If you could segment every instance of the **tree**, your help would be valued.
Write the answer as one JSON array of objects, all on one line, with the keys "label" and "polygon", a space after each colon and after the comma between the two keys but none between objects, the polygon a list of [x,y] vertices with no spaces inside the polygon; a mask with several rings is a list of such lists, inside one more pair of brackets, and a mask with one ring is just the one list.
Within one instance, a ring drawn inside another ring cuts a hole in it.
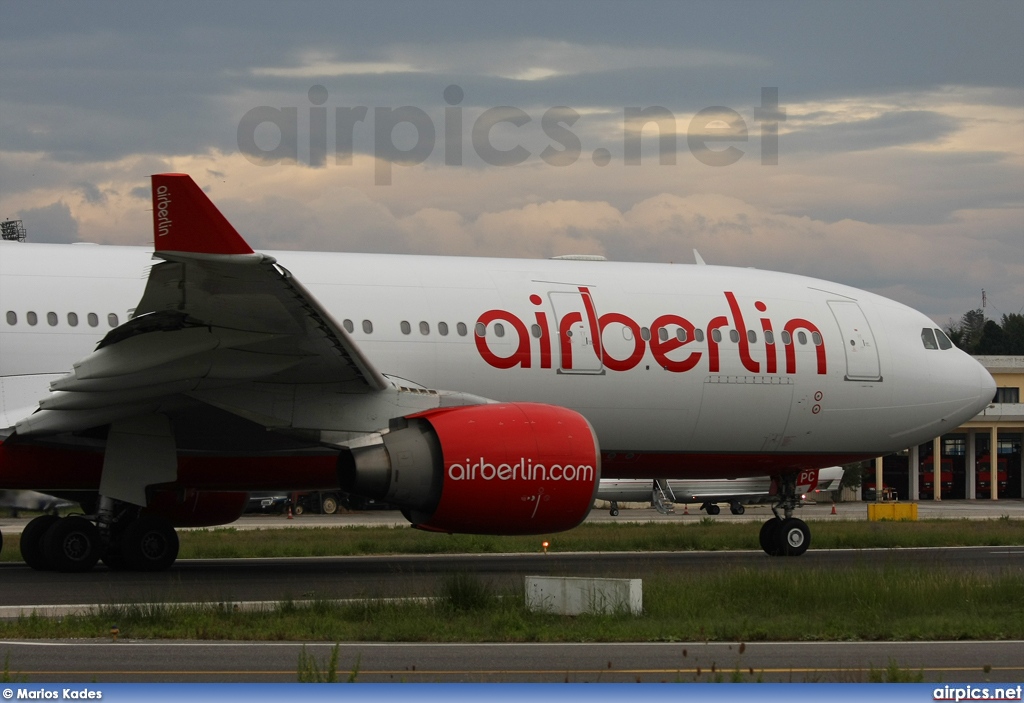
[{"label": "tree", "polygon": [[983,309],[976,309],[966,312],[956,324],[951,321],[948,332],[950,339],[961,349],[969,353],[976,353],[976,347],[982,336],[985,320]]},{"label": "tree", "polygon": [[1012,355],[1024,355],[1024,315],[1017,313],[1002,316],[1002,328],[1004,335],[1005,353]]},{"label": "tree", "polygon": [[974,346],[973,353],[980,355],[999,355],[1006,354],[1005,333],[998,323],[992,320],[989,320],[984,323],[980,337]]}]

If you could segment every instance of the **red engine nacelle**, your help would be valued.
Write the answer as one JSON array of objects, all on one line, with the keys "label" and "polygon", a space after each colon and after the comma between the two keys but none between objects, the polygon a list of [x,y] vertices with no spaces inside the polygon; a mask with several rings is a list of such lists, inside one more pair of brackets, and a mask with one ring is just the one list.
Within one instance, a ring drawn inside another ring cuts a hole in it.
[{"label": "red engine nacelle", "polygon": [[555,406],[522,403],[469,406],[430,411],[394,421],[378,442],[340,454],[337,467],[342,490],[397,505],[415,526],[429,530],[483,534],[536,534],[571,529],[584,520],[593,504],[600,478],[600,455],[595,434],[585,418],[573,411]]},{"label": "red engine nacelle", "polygon": [[183,490],[159,490],[151,492],[144,512],[161,516],[169,520],[174,527],[201,527],[221,525],[233,522],[239,518],[245,509],[248,499],[248,492],[218,492],[187,489]]}]

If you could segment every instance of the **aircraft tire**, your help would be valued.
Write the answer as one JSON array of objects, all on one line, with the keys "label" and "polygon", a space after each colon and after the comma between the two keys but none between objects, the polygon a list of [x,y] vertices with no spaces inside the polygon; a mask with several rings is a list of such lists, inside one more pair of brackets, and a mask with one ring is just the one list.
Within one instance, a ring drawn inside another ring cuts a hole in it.
[{"label": "aircraft tire", "polygon": [[809,528],[804,521],[797,518],[790,518],[783,521],[777,533],[777,538],[784,556],[799,556],[805,553],[810,546],[811,536]]},{"label": "aircraft tire", "polygon": [[707,515],[716,515],[720,514],[721,510],[720,506],[716,504],[708,504],[706,509]]},{"label": "aircraft tire", "polygon": [[617,508],[612,508],[610,511],[610,515],[614,517],[619,515],[619,509]]},{"label": "aircraft tire", "polygon": [[782,552],[781,547],[781,541],[778,537],[782,522],[779,518],[773,517],[765,522],[760,530],[759,539],[760,545],[764,552],[770,556],[780,556]]},{"label": "aircraft tire", "polygon": [[22,557],[26,564],[36,571],[47,571],[53,569],[46,556],[42,544],[44,536],[51,526],[60,518],[55,515],[42,515],[35,518],[28,523],[21,534],[20,547]]},{"label": "aircraft tire", "polygon": [[119,542],[120,552],[128,568],[136,571],[151,572],[166,570],[173,564],[177,557],[179,549],[179,541],[175,530],[167,520],[153,515],[143,515],[127,526]]},{"label": "aircraft tire", "polygon": [[54,570],[64,573],[79,573],[91,570],[99,559],[102,549],[99,531],[93,523],[80,516],[72,516],[57,520],[52,524],[43,537],[43,550],[48,561]]},{"label": "aircraft tire", "polygon": [[741,504],[736,504],[731,505],[730,510],[732,514],[737,515],[743,515],[745,512],[745,507]]}]

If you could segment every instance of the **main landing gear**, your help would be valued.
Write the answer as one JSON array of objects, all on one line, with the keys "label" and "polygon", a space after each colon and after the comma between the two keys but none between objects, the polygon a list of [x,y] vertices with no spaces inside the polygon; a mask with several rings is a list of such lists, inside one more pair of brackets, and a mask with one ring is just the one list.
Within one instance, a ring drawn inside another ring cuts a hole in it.
[{"label": "main landing gear", "polygon": [[99,513],[96,517],[42,515],[30,521],[22,532],[20,544],[23,559],[34,570],[70,573],[90,571],[100,559],[111,570],[160,571],[169,568],[177,558],[179,544],[177,534],[169,521],[158,516],[141,513],[138,507],[103,499]]},{"label": "main landing gear", "polygon": [[[788,474],[777,478],[779,486],[779,500],[771,507],[775,516],[764,523],[760,531],[759,540],[762,548],[769,556],[799,556],[806,552],[812,542],[809,528],[805,522],[792,516],[799,502],[796,490],[796,474]],[[778,515],[781,507],[783,516]]]}]

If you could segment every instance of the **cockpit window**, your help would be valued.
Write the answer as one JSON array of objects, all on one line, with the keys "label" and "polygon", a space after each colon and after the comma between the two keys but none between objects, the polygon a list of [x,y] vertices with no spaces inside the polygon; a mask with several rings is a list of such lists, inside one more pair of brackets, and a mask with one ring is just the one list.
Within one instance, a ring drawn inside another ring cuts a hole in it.
[{"label": "cockpit window", "polygon": [[935,333],[938,343],[940,349],[945,350],[951,349],[953,345],[951,341],[940,329],[936,328]]},{"label": "cockpit window", "polygon": [[923,344],[926,349],[938,349],[938,345],[936,341],[933,329],[929,328],[923,328],[921,334]]}]

